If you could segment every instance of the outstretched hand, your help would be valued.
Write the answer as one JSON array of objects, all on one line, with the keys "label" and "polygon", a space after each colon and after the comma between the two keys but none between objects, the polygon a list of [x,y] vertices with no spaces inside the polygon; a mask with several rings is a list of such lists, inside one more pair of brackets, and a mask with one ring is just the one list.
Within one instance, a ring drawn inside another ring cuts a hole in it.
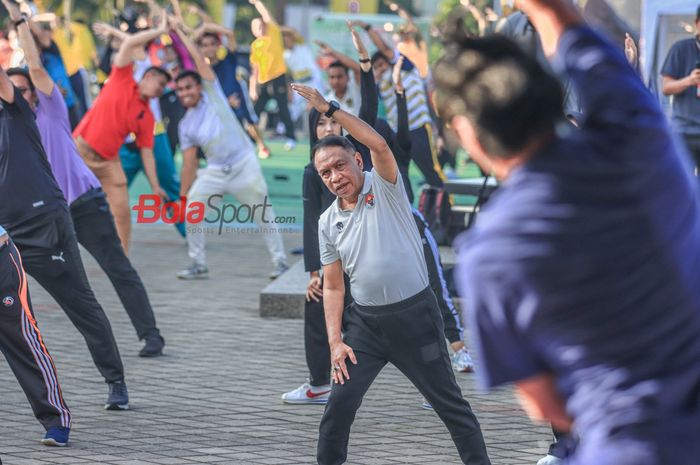
[{"label": "outstretched hand", "polygon": [[113,35],[114,27],[106,23],[101,22],[97,22],[92,25],[92,29],[94,33],[104,41],[108,41]]},{"label": "outstretched hand", "polygon": [[314,43],[321,49],[321,53],[324,55],[332,55],[333,51],[333,50],[328,44],[324,42],[319,40],[315,40]]},{"label": "outstretched hand", "polygon": [[357,24],[348,20],[347,25],[352,37],[353,44],[361,57],[367,57],[368,53],[366,48],[359,34],[354,27]]},{"label": "outstretched hand", "polygon": [[326,113],[329,109],[330,105],[322,95],[315,88],[301,84],[293,83],[291,85],[292,90],[296,92],[306,100],[308,101],[310,105],[322,114]]},{"label": "outstretched hand", "polygon": [[625,55],[629,64],[634,67],[636,67],[637,63],[638,56],[638,52],[636,44],[634,40],[629,33],[625,33]]},{"label": "outstretched hand", "polygon": [[5,7],[9,13],[10,18],[13,22],[17,21],[21,19],[21,12],[19,6],[15,3],[9,0],[2,0],[2,3]]}]

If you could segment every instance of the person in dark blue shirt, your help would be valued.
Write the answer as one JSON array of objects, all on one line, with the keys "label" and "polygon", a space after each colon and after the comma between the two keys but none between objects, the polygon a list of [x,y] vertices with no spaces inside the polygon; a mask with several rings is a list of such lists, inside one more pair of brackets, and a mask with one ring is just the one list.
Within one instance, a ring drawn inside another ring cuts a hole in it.
[{"label": "person in dark blue shirt", "polygon": [[661,109],[620,52],[585,25],[576,9],[566,0],[520,0],[520,5],[541,35],[545,52],[554,58],[554,69],[568,76],[579,95],[584,112],[580,130],[564,134],[556,128],[561,117],[562,93],[554,78],[506,38],[469,39],[459,27],[446,46],[446,55],[434,71],[438,85],[438,106],[472,157],[503,182],[471,230],[458,240],[459,264],[457,273],[464,304],[482,366],[476,369],[483,387],[514,383],[530,416],[550,421],[556,429],[573,432],[580,439],[566,465],[697,465],[700,457],[700,212],[697,185],[685,155],[676,145]]},{"label": "person in dark blue shirt", "polygon": [[672,119],[675,131],[683,138],[694,159],[696,166],[700,165],[700,7],[697,8],[695,27],[695,35],[691,38],[683,39],[673,44],[665,60],[661,71],[662,79],[662,93],[667,96],[673,96],[672,103]]}]

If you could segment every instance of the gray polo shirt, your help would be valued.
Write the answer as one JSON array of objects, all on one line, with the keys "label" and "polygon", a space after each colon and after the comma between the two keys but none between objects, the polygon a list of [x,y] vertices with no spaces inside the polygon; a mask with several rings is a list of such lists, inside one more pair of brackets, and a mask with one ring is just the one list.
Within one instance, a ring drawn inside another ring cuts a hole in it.
[{"label": "gray polo shirt", "polygon": [[340,259],[344,271],[350,278],[352,296],[359,305],[372,306],[392,304],[406,299],[425,289],[429,284],[422,244],[400,174],[395,184],[386,181],[373,170],[364,174],[364,184],[354,210],[344,211],[340,207],[338,198],[321,216],[319,222],[319,240],[322,265],[328,265]]},{"label": "gray polo shirt", "polygon": [[206,158],[209,167],[220,168],[236,164],[247,156],[255,156],[253,145],[234,114],[223,92],[218,80],[211,81],[203,79],[201,99],[195,107],[189,109],[178,125],[181,150],[196,146],[202,149]]}]

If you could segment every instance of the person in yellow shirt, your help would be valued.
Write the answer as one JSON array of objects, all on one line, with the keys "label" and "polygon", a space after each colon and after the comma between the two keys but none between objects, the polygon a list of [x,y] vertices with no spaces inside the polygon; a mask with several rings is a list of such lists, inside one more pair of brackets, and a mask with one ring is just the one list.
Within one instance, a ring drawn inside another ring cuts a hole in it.
[{"label": "person in yellow shirt", "polygon": [[290,150],[296,145],[295,133],[288,106],[287,69],[284,58],[284,45],[280,28],[264,4],[258,0],[249,0],[262,17],[256,18],[251,22],[252,33],[256,38],[251,45],[250,59],[252,71],[250,82],[250,96],[255,105],[255,111],[258,115],[263,112],[268,101],[273,98],[277,101],[279,118],[285,127],[286,142],[285,149]]},{"label": "person in yellow shirt", "polygon": [[89,89],[89,83],[88,70],[93,69],[97,58],[97,53],[95,44],[92,34],[87,26],[79,22],[72,21],[67,16],[53,31],[52,38],[58,48],[63,59],[66,70],[69,76],[72,88],[78,98],[83,113],[88,110],[92,99]]}]

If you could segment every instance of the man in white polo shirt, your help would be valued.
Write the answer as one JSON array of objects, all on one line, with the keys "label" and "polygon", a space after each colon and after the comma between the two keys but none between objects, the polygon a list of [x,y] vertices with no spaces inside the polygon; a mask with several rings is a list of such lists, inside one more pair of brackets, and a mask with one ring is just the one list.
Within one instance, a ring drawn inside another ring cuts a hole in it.
[{"label": "man in white polo shirt", "polygon": [[[362,158],[348,139],[338,136],[327,136],[315,145],[312,156],[315,166],[324,183],[338,198],[321,216],[319,223],[319,243],[324,275],[323,297],[331,356],[333,388],[320,425],[317,459],[321,465],[345,463],[350,429],[363,396],[383,367],[390,361],[408,377],[431,404],[450,432],[463,462],[474,465],[490,464],[479,424],[456,383],[445,343],[443,323],[434,293],[430,289],[422,244],[394,156],[384,139],[363,121],[340,109],[338,102],[327,102],[314,88],[292,83],[292,88],[309,101],[316,110],[334,119],[351,135],[369,148],[374,168],[370,173],[363,172]],[[354,302],[344,313],[344,271],[349,276]]]},{"label": "man in white polo shirt", "polygon": [[[177,94],[187,112],[179,124],[179,135],[183,158],[180,196],[187,196],[188,206],[195,202],[200,202],[208,206],[223,198],[223,194],[231,194],[241,203],[249,206],[254,221],[261,228],[272,229],[263,222],[276,217],[269,202],[267,186],[252,143],[232,111],[214,72],[190,38],[178,26],[176,30],[195,62],[198,71],[184,71],[176,78]],[[201,224],[192,224],[187,222],[188,253],[193,262],[190,266],[177,274],[179,279],[200,279],[209,277],[206,262],[204,229]],[[281,233],[266,230],[263,234],[274,265],[270,278],[276,278],[288,269]],[[202,150],[207,161],[207,167],[198,170],[197,148]],[[266,208],[255,208],[261,204]]]}]

